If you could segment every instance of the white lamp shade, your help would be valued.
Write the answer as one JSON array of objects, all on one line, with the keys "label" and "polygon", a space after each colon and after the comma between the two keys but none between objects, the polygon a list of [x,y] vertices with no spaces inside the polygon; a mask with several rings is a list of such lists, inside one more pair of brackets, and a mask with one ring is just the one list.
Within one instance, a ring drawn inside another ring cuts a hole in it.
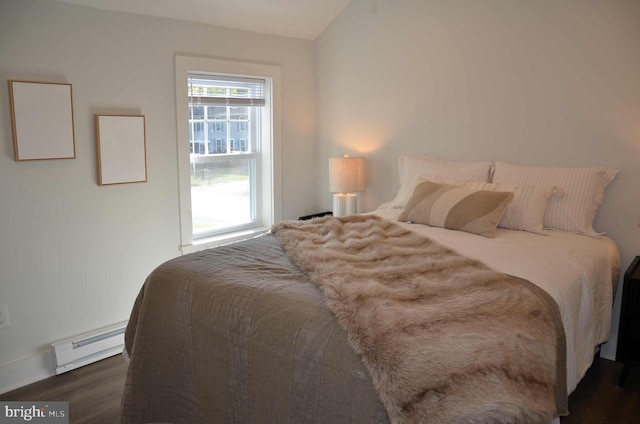
[{"label": "white lamp shade", "polygon": [[364,191],[364,157],[350,157],[346,155],[342,158],[329,158],[329,191],[335,193],[359,192]]}]

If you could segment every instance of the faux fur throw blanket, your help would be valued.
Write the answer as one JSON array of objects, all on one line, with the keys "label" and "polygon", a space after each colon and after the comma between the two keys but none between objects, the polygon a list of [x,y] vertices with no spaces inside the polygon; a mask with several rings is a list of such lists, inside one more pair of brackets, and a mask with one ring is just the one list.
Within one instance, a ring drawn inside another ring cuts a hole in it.
[{"label": "faux fur throw blanket", "polygon": [[351,216],[341,218],[327,217],[306,221],[288,221],[275,225],[272,229],[291,261],[304,272],[325,293],[330,308],[347,332],[350,344],[365,364],[392,423],[550,423],[555,416],[567,414],[565,347],[564,334],[557,305],[547,294],[530,282],[493,271],[479,261],[467,258],[395,223],[375,216]]}]

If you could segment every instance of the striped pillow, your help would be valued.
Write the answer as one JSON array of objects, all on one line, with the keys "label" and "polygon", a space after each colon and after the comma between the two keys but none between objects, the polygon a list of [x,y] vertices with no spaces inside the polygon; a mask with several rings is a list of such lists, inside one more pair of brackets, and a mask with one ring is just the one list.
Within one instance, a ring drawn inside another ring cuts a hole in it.
[{"label": "striped pillow", "polygon": [[554,186],[561,192],[562,196],[553,196],[549,201],[544,218],[544,227],[596,237],[600,234],[593,229],[593,222],[598,209],[603,202],[605,188],[616,177],[618,170],[603,167],[585,168],[564,168],[520,166],[502,162],[496,162],[492,182],[497,183],[520,185]]},{"label": "striped pillow", "polygon": [[504,192],[480,190],[469,187],[461,187],[453,185],[441,184],[423,180],[415,187],[414,191],[405,208],[398,218],[399,221],[405,221],[473,233],[486,237],[494,237],[499,223],[506,209],[514,194],[510,192]]}]

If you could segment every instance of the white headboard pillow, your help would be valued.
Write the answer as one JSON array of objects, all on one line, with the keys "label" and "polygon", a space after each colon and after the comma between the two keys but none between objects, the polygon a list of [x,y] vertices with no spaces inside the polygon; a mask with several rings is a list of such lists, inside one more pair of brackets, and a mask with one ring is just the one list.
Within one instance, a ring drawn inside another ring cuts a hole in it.
[{"label": "white headboard pillow", "polygon": [[380,206],[380,208],[404,208],[411,196],[420,177],[428,178],[437,176],[459,180],[476,181],[488,182],[491,174],[492,166],[492,162],[463,162],[445,161],[417,153],[403,151],[399,157],[398,161],[400,188],[395,198],[391,201]]},{"label": "white headboard pillow", "polygon": [[593,228],[593,223],[597,210],[603,201],[605,188],[616,177],[618,170],[603,167],[583,168],[564,168],[521,166],[497,161],[494,165],[493,182],[503,184],[537,186],[552,186],[560,190],[562,196],[554,196],[550,198],[544,217],[544,227],[593,236],[600,235]]}]

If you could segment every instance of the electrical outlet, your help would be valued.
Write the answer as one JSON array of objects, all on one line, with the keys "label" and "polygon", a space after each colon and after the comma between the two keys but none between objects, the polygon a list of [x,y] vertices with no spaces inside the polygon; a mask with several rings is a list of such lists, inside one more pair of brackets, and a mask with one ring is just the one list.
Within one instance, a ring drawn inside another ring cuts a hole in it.
[{"label": "electrical outlet", "polygon": [[7,305],[2,304],[4,305],[0,305],[0,328],[2,328],[10,326],[9,316],[8,311]]}]

